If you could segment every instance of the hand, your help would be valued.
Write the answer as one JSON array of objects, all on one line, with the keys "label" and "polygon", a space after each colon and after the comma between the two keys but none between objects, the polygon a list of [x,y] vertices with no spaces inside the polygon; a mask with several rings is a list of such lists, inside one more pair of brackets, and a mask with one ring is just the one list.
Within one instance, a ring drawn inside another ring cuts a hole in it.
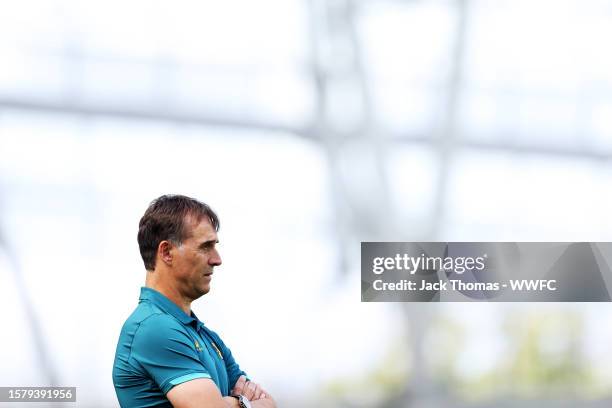
[{"label": "hand", "polygon": [[227,405],[225,406],[228,406],[232,408],[240,408],[240,406],[238,401],[239,400],[233,397],[223,397],[223,399],[226,403]]},{"label": "hand", "polygon": [[265,398],[269,398],[269,394],[261,388],[259,384],[247,380],[244,375],[240,376],[231,392],[232,395],[236,395],[239,394],[244,396],[251,401]]}]

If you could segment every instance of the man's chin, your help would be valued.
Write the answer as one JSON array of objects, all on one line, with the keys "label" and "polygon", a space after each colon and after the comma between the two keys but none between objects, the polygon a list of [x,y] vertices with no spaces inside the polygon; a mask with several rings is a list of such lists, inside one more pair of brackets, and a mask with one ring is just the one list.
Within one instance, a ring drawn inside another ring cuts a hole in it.
[{"label": "man's chin", "polygon": [[194,287],[193,290],[194,295],[193,300],[195,300],[210,292],[210,285],[207,285],[203,287]]}]

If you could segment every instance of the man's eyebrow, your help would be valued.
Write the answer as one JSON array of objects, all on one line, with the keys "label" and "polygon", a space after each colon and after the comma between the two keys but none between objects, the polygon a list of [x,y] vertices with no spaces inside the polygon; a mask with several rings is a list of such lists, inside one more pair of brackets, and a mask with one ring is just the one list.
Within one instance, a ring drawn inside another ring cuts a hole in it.
[{"label": "man's eyebrow", "polygon": [[210,245],[219,243],[219,240],[217,239],[213,239],[215,240],[208,240],[204,242],[203,242],[198,246],[203,247],[210,246]]}]

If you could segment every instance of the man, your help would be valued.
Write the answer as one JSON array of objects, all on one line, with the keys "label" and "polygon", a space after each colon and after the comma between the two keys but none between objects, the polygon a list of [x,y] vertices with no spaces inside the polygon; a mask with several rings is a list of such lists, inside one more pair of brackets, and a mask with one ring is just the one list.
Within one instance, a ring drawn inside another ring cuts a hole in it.
[{"label": "man", "polygon": [[222,264],[217,250],[219,222],[217,215],[205,204],[189,197],[178,195],[165,195],[154,199],[139,222],[138,243],[146,271],[146,282],[141,291],[139,304],[123,325],[117,346],[113,370],[113,381],[119,402],[122,407],[128,407],[227,408],[235,407],[276,408],[275,400],[257,384],[249,380],[234,359],[229,349],[217,334],[206,327],[191,310],[191,303],[210,291],[214,267]]}]

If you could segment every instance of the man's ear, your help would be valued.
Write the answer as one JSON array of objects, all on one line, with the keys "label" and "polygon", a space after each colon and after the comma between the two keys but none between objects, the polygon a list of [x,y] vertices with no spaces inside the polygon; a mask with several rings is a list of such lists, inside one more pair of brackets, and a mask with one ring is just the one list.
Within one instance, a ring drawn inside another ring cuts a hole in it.
[{"label": "man's ear", "polygon": [[174,246],[173,245],[170,241],[164,240],[159,243],[157,254],[159,259],[167,265],[169,266],[172,265],[173,255],[171,250],[172,250]]}]

